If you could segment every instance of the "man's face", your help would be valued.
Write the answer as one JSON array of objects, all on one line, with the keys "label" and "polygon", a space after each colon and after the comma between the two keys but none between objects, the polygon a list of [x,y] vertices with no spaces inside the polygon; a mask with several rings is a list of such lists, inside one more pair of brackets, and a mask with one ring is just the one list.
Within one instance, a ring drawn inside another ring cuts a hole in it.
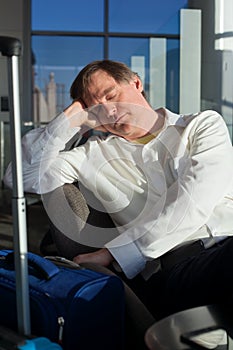
[{"label": "man's face", "polygon": [[130,82],[117,83],[115,79],[102,70],[100,70],[92,74],[85,100],[87,107],[92,107],[92,112],[106,131],[123,137],[129,140],[137,139],[147,134],[155,120],[154,112],[149,105],[143,96],[142,93],[143,88],[140,80],[137,76]]}]

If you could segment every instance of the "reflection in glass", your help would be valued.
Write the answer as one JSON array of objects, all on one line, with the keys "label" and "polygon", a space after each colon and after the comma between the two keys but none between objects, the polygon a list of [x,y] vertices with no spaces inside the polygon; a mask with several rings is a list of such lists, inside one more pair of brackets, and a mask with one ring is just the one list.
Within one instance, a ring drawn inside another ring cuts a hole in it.
[{"label": "reflection in glass", "polygon": [[166,77],[166,107],[173,111],[177,113],[179,113],[179,96],[180,86],[179,88],[180,80],[179,72],[180,70],[180,40],[168,39],[167,42],[167,61],[166,70],[167,68]]},{"label": "reflection in glass", "polygon": [[[147,96],[149,96],[149,80],[148,76],[149,70],[149,40],[145,38],[110,38],[109,43],[109,58],[113,60],[120,61],[124,62],[126,64],[134,70],[135,66],[134,65],[134,69],[131,64],[137,60],[139,59],[135,57],[143,57],[144,65],[143,71],[144,89]],[[140,75],[140,71],[136,72]],[[134,56],[133,61],[131,60]]]},{"label": "reflection in glass", "polygon": [[[149,101],[154,108],[165,106],[175,112],[179,113],[179,40],[171,39],[157,39],[153,38],[149,39],[141,38],[111,38],[109,48],[109,58],[115,60],[121,61],[127,64],[135,71],[135,61],[142,60],[143,57],[143,71],[144,89]],[[156,41],[162,44],[163,50],[159,45],[154,45]],[[157,56],[156,63],[153,59]],[[155,71],[159,74],[154,75]],[[161,57],[161,49],[163,54]],[[141,71],[138,72],[140,76]]]},{"label": "reflection in glass", "polygon": [[145,86],[145,57],[143,56],[132,56],[131,59],[131,69],[138,74],[142,82],[143,86]]},{"label": "reflection in glass", "polygon": [[54,112],[58,113],[71,103],[69,92],[70,86],[79,71],[87,64],[91,61],[98,59],[103,59],[103,39],[96,37],[66,37],[34,36],[32,39],[32,48],[35,58],[35,63],[33,67],[34,79],[34,121],[41,122],[47,122],[54,116]]},{"label": "reflection in glass", "polygon": [[150,101],[151,105],[155,108],[164,107],[166,104],[166,46],[166,38],[151,38],[150,41]]}]

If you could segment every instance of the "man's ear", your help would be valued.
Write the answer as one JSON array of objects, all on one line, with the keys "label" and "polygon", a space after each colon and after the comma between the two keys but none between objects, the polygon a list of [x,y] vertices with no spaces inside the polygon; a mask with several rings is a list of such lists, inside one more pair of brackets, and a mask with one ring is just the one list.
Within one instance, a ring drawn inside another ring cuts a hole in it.
[{"label": "man's ear", "polygon": [[137,90],[139,90],[139,92],[142,92],[143,90],[143,85],[141,79],[140,80],[139,76],[135,75],[134,80],[133,78],[133,82]]}]

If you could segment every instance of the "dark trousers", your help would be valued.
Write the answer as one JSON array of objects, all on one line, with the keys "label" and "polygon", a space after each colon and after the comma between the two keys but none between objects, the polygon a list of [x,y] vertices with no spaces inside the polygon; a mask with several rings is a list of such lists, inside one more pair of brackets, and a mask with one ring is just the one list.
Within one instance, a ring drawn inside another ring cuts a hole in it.
[{"label": "dark trousers", "polygon": [[143,280],[140,275],[135,278],[127,281],[129,285],[136,293],[152,313],[157,320],[176,312],[199,306],[218,303],[232,302],[233,288],[233,236],[210,248],[204,250],[199,253],[187,258],[168,269],[163,269],[156,273],[147,281]]},{"label": "dark trousers", "polygon": [[[120,276],[143,302],[157,320],[179,311],[199,306],[218,303],[232,302],[233,290],[233,237],[230,237],[208,249],[204,250],[181,261],[168,269],[165,268],[154,274],[146,281],[139,275],[129,281],[122,272]],[[78,253],[84,253],[78,244],[70,240],[57,231],[55,241],[61,241],[59,254],[70,259]]]}]

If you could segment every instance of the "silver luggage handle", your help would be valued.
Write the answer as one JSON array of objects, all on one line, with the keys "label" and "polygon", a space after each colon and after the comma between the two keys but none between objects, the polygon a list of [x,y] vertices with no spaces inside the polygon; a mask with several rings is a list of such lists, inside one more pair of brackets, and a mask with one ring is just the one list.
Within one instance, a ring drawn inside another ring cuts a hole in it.
[{"label": "silver luggage handle", "polygon": [[0,51],[3,56],[7,56],[8,67],[10,118],[11,155],[12,165],[12,176],[13,186],[12,201],[13,223],[14,253],[14,259],[16,275],[16,297],[17,305],[18,333],[25,335],[30,335],[31,330],[30,323],[29,289],[28,282],[27,240],[26,209],[26,202],[24,196],[23,184],[22,167],[21,136],[20,96],[19,87],[19,57],[21,53],[21,43],[18,38],[0,36]]},{"label": "silver luggage handle", "polygon": [[0,52],[1,52],[3,56],[11,57],[12,56],[20,56],[21,52],[21,43],[19,39],[11,37],[0,36]]}]

